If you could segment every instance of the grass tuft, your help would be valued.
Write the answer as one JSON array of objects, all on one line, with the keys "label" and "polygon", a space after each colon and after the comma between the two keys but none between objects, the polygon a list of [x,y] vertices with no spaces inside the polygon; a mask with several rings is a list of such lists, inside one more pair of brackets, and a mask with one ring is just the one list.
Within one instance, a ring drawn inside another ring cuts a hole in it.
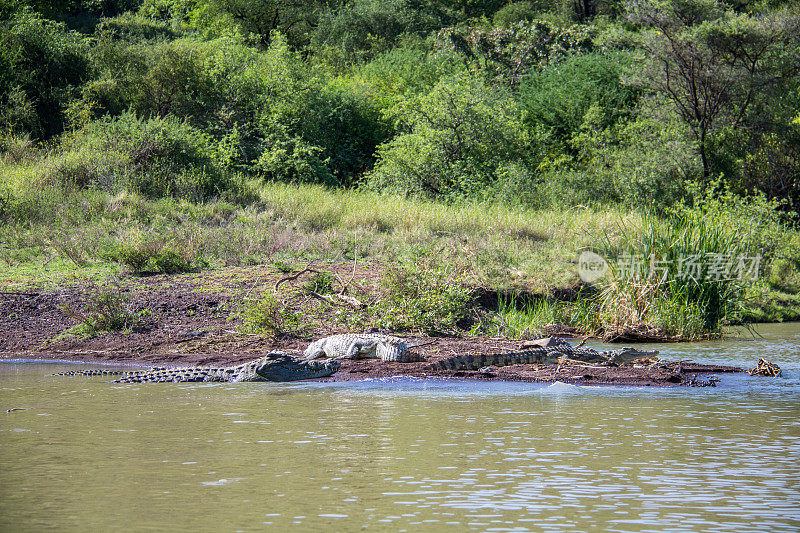
[{"label": "grass tuft", "polygon": [[142,317],[149,313],[145,310],[135,310],[125,297],[121,295],[118,286],[98,286],[93,284],[87,297],[87,301],[81,310],[64,303],[60,308],[65,314],[77,320],[78,324],[72,327],[62,334],[62,336],[93,337],[108,331],[130,331],[138,325]]}]

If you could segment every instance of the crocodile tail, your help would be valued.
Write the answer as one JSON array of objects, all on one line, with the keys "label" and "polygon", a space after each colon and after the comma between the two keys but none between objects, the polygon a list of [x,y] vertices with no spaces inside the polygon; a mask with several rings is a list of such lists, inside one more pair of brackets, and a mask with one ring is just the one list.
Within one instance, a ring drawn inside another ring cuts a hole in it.
[{"label": "crocodile tail", "polygon": [[489,366],[497,366],[499,367],[520,364],[541,364],[549,361],[548,354],[551,353],[544,350],[524,350],[516,352],[464,355],[458,355],[439,360],[431,363],[427,368],[431,370],[477,370]]},{"label": "crocodile tail", "polygon": [[405,356],[400,362],[421,362],[428,361],[426,357],[420,354],[409,351]]},{"label": "crocodile tail", "polygon": [[407,358],[409,355],[409,351],[405,342],[394,343],[389,340],[377,342],[375,349],[375,356],[383,361],[396,362],[407,362]]},{"label": "crocodile tail", "polygon": [[388,354],[388,356],[381,356],[382,360],[390,362],[408,363],[417,362],[423,362],[428,360],[425,356],[409,351],[399,353],[395,354]]},{"label": "crocodile tail", "polygon": [[123,375],[130,374],[132,371],[115,371],[109,370],[92,369],[88,370],[69,371],[51,374],[54,376],[88,376],[111,375]]},{"label": "crocodile tail", "polygon": [[449,371],[468,370],[477,370],[487,365],[487,354],[470,354],[468,355],[458,355],[450,357],[431,363],[428,367],[431,370],[445,370]]},{"label": "crocodile tail", "polygon": [[384,361],[406,363],[427,361],[425,357],[419,354],[411,352],[405,342],[401,340],[398,342],[383,342],[378,344],[376,350],[377,356]]},{"label": "crocodile tail", "polygon": [[114,381],[116,383],[138,383],[161,382],[191,382],[214,381],[229,381],[223,371],[215,369],[195,367],[190,368],[168,369],[156,369],[130,374]]}]

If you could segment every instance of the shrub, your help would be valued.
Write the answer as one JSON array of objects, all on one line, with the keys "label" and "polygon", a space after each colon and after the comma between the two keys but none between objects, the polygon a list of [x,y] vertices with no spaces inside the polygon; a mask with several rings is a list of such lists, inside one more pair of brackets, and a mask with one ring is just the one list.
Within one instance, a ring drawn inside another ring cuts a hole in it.
[{"label": "shrub", "polygon": [[263,139],[260,146],[262,151],[255,166],[266,179],[294,182],[320,183],[332,186],[345,186],[354,184],[363,173],[373,167],[375,148],[387,138],[391,129],[371,100],[356,93],[347,86],[338,87],[320,80],[311,78],[291,96],[291,105],[279,104],[268,108],[260,123],[260,133]]},{"label": "shrub", "polygon": [[540,13],[547,10],[550,6],[550,2],[546,0],[538,0],[534,1],[518,1],[507,4],[496,12],[492,18],[495,27],[507,28],[513,24],[525,21],[529,22],[537,18]]},{"label": "shrub", "polygon": [[569,141],[570,146],[578,153],[573,165],[588,175],[587,185],[592,185],[606,194],[596,194],[596,199],[605,197],[606,201],[621,201],[630,207],[653,205],[663,208],[677,202],[685,192],[685,182],[701,172],[699,162],[692,152],[684,128],[672,121],[657,121],[645,116],[639,116],[634,120],[622,123],[617,126],[603,127],[602,111],[599,106],[592,106],[588,111],[579,130]]},{"label": "shrub", "polygon": [[775,199],[769,200],[764,193],[756,192],[746,196],[736,195],[719,177],[704,188],[698,181],[687,184],[687,198],[682,202],[674,206],[670,211],[680,218],[691,220],[695,224],[705,224],[720,228],[724,232],[737,235],[741,245],[753,253],[758,253],[768,260],[776,256],[782,247],[785,254],[791,245],[792,239],[787,234],[788,229],[784,222],[785,216],[780,210],[784,202]]},{"label": "shrub", "polygon": [[604,111],[600,105],[594,104],[589,107],[578,130],[573,132],[565,147],[551,135],[540,138],[542,143],[550,146],[550,151],[542,160],[538,168],[546,185],[546,195],[555,204],[581,205],[623,203],[632,208],[649,204],[662,211],[686,194],[686,181],[701,174],[700,161],[694,156],[684,127],[671,120],[655,120],[646,114],[605,127]]},{"label": "shrub", "polygon": [[125,189],[152,198],[171,196],[200,201],[221,195],[232,187],[232,181],[212,158],[212,142],[205,134],[174,118],[142,120],[128,112],[117,118],[106,118],[89,123],[85,129],[65,141],[60,152],[52,153],[34,169],[33,182],[64,187],[93,188],[115,193]]},{"label": "shrub", "polygon": [[154,42],[173,39],[179,36],[178,32],[164,21],[158,21],[139,13],[127,12],[115,17],[103,19],[95,28],[96,33],[115,40],[126,40],[134,42],[149,41]]},{"label": "shrub", "polygon": [[430,334],[447,332],[455,330],[458,323],[467,318],[471,296],[461,269],[452,265],[412,264],[391,268],[381,282],[386,293],[376,309],[379,324],[384,328],[407,330],[420,330]]},{"label": "shrub", "polygon": [[297,314],[282,303],[275,294],[267,293],[259,297],[246,300],[238,314],[242,318],[244,329],[252,333],[260,333],[275,337],[295,333],[300,327],[299,318]]},{"label": "shrub", "polygon": [[120,39],[118,33],[128,27],[119,17],[100,25],[96,33],[96,45],[92,50],[92,57],[99,74],[97,79],[82,88],[82,99],[96,103],[102,111],[118,115],[131,108],[139,117],[164,117],[174,115],[219,140],[236,129],[239,136],[240,163],[249,161],[254,157],[255,127],[262,103],[274,93],[282,75],[286,86],[280,88],[283,94],[290,93],[293,87],[289,80],[296,78],[290,65],[270,51],[261,55],[234,37],[225,37],[203,41],[187,37],[162,42],[158,41],[144,45],[140,42]]},{"label": "shrub", "polygon": [[379,55],[369,62],[357,68],[351,76],[351,83],[367,87],[370,94],[386,118],[402,121],[405,108],[414,102],[415,97],[429,92],[441,78],[464,70],[463,64],[430,52],[423,48],[409,43],[403,44]]},{"label": "shrub", "polygon": [[530,74],[521,85],[519,99],[526,111],[526,122],[528,126],[542,128],[550,134],[554,140],[564,142],[578,132],[590,107],[597,106],[599,112],[598,127],[604,129],[631,115],[638,96],[638,91],[621,83],[620,76],[627,69],[632,59],[626,54],[616,53],[610,54],[591,53],[567,58],[564,62]]},{"label": "shrub", "polygon": [[114,331],[129,331],[137,326],[141,317],[145,314],[144,310],[137,312],[129,302],[121,295],[117,286],[107,286],[101,287],[92,285],[83,310],[78,310],[67,304],[61,306],[60,309],[69,316],[78,320],[78,324],[67,331],[65,335],[88,336],[95,336],[103,332]]},{"label": "shrub", "polygon": [[22,9],[8,22],[0,22],[0,111],[0,129],[31,133],[34,138],[48,138],[61,133],[65,125],[65,111],[76,87],[90,77],[90,67],[83,42],[77,34],[67,31],[65,25],[41,17],[27,9]]},{"label": "shrub", "polygon": [[307,292],[313,292],[322,295],[330,294],[334,293],[333,289],[334,275],[330,272],[317,272],[302,284],[302,289]]},{"label": "shrub", "polygon": [[167,274],[173,274],[192,271],[194,267],[191,262],[182,254],[167,246],[162,239],[142,239],[137,242],[120,244],[112,255],[112,258],[116,259],[131,269],[133,273],[154,272],[159,272]]},{"label": "shrub", "polygon": [[405,111],[403,118],[410,126],[411,133],[401,134],[378,148],[378,164],[367,176],[367,184],[369,188],[400,193],[455,199],[464,198],[484,198],[491,195],[498,180],[498,170],[502,165],[526,160],[526,144],[519,109],[502,89],[487,85],[476,77],[462,74],[444,78],[438,82],[431,92]]},{"label": "shrub", "polygon": [[571,55],[589,52],[593,48],[588,27],[579,25],[563,28],[543,20],[537,20],[530,22],[524,21],[511,24],[507,28],[455,27],[444,28],[437,33],[434,41],[436,50],[444,54],[462,58],[473,71],[486,73],[515,87],[532,69],[541,68],[558,63]]},{"label": "shrub", "polygon": [[413,22],[415,13],[404,0],[377,1],[371,0],[361,0],[349,5],[345,5],[335,11],[330,11],[323,16],[314,32],[312,39],[312,47],[321,52],[327,48],[334,49],[347,61],[368,59],[378,53],[391,48],[402,33],[415,30]]}]

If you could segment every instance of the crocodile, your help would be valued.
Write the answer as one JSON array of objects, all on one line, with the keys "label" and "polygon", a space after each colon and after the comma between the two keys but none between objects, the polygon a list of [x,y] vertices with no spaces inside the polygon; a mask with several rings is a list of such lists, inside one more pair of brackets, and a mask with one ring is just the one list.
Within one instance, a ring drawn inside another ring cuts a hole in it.
[{"label": "crocodile", "polygon": [[621,365],[639,359],[657,357],[658,351],[639,350],[632,348],[622,348],[618,350],[600,352],[588,347],[574,347],[567,342],[556,338],[550,337],[529,344],[528,349],[503,353],[473,354],[456,355],[433,362],[426,366],[426,370],[479,370],[486,367],[495,366],[499,367],[520,364],[562,364],[593,363],[611,366]]},{"label": "crocodile", "polygon": [[133,371],[83,370],[59,373],[54,375],[81,375],[85,376],[98,375],[121,376],[113,382],[119,383],[168,382],[228,382],[265,381],[282,382],[327,377],[339,370],[340,362],[335,360],[317,361],[304,360],[282,352],[272,352],[261,358],[236,366],[223,368],[203,367],[170,368],[162,367],[155,367],[147,370]]},{"label": "crocodile", "polygon": [[384,361],[405,363],[412,362],[425,361],[424,357],[411,352],[405,340],[393,336],[378,334],[341,334],[323,338],[311,343],[305,351],[305,359],[309,360],[324,356],[335,359],[355,359],[378,358]]}]

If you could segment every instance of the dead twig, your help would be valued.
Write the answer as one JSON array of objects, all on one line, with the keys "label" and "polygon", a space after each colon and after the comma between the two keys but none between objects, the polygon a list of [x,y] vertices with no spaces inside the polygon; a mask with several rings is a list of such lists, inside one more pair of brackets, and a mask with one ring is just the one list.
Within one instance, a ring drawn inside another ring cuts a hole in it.
[{"label": "dead twig", "polygon": [[320,274],[321,272],[309,266],[304,269],[294,274],[282,278],[276,282],[274,289],[276,293],[281,284],[285,282],[296,280],[300,276],[305,273],[312,272]]}]

